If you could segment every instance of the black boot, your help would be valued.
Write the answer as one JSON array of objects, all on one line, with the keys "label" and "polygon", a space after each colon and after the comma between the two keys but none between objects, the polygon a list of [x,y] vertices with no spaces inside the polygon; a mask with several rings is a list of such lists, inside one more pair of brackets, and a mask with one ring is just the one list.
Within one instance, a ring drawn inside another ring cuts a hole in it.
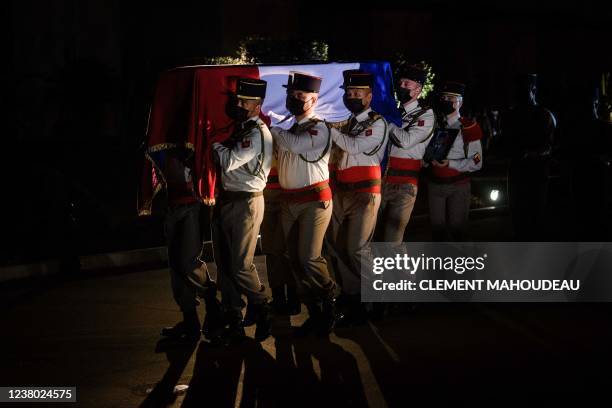
[{"label": "black boot", "polygon": [[257,305],[255,305],[249,302],[246,308],[246,312],[244,318],[242,322],[243,327],[249,327],[257,323],[257,316],[258,310]]},{"label": "black boot", "polygon": [[287,304],[286,311],[287,309],[287,314],[291,316],[295,315],[299,315],[301,312],[301,303],[298,297],[297,292],[295,286],[291,286],[287,285]]},{"label": "black boot", "polygon": [[336,298],[335,305],[337,313],[338,316],[342,315],[349,308],[350,300],[350,296],[344,293],[342,293]]},{"label": "black boot", "polygon": [[340,328],[343,327],[350,327],[363,325],[367,323],[367,312],[364,304],[361,302],[360,295],[344,295],[345,302],[343,307],[337,317],[336,326]]},{"label": "black boot", "polygon": [[204,299],[206,307],[206,313],[202,327],[202,334],[206,339],[211,340],[217,337],[221,336],[227,322],[226,321],[221,303],[217,300],[215,294],[209,294]]},{"label": "black boot", "polygon": [[246,337],[245,331],[243,325],[241,312],[231,311],[226,314],[226,321],[228,322],[228,326],[223,332],[221,336],[215,338],[210,342],[214,345],[222,345],[226,346],[239,343],[243,341]]},{"label": "black boot", "polygon": [[332,332],[336,324],[337,313],[335,306],[335,299],[333,298],[323,300],[321,310],[321,316],[318,329],[317,331],[317,335],[326,337]]},{"label": "black boot", "polygon": [[[242,322],[243,327],[248,327],[253,325],[257,323],[257,314],[259,309],[257,305],[253,304],[249,301],[247,305],[247,309],[244,318]],[[265,286],[261,284],[259,292],[263,294],[265,291]]]},{"label": "black boot", "polygon": [[279,287],[272,288],[272,300],[271,305],[275,313],[283,315],[287,313],[287,299],[285,293],[285,285],[282,285]]},{"label": "black boot", "polygon": [[295,337],[302,338],[306,337],[313,333],[317,332],[320,325],[322,314],[321,304],[314,302],[310,302],[306,304],[308,312],[308,317],[303,324],[299,327],[295,329],[294,333]]},{"label": "black boot", "polygon": [[200,322],[195,308],[187,311],[183,311],[183,320],[172,327],[166,327],[161,330],[161,336],[173,339],[178,339],[192,341],[197,341],[200,336]]},{"label": "black boot", "polygon": [[272,326],[272,317],[271,312],[272,308],[270,304],[266,301],[265,303],[255,305],[256,311],[256,328],[254,337],[256,341],[263,341],[267,339],[271,334]]}]

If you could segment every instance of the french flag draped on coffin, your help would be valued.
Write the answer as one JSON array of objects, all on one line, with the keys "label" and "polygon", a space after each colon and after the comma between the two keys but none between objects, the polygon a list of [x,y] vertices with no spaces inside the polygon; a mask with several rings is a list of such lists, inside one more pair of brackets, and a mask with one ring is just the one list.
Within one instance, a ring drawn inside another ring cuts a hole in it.
[{"label": "french flag draped on coffin", "polygon": [[162,73],[158,80],[151,108],[147,132],[146,158],[138,201],[139,215],[151,214],[154,197],[165,189],[165,180],[163,172],[166,153],[171,149],[179,147],[185,148],[193,154],[193,166],[192,173],[197,194],[206,205],[214,205],[216,174],[211,152],[212,143],[226,140],[232,132],[233,122],[224,112],[229,93],[234,90],[235,80],[240,77],[262,79],[268,82],[266,94],[262,109],[262,119],[273,126],[291,128],[294,118],[283,121],[289,114],[285,106],[286,90],[282,85],[286,84],[290,72],[302,72],[323,78],[318,103],[315,109],[316,116],[329,122],[337,122],[347,119],[350,113],[344,105],[342,98],[343,70],[360,69],[374,74],[375,84],[373,91],[372,108],[391,122],[402,124],[394,97],[392,71],[389,62],[354,62],[350,63],[339,63],[288,65],[191,66],[175,68]]}]

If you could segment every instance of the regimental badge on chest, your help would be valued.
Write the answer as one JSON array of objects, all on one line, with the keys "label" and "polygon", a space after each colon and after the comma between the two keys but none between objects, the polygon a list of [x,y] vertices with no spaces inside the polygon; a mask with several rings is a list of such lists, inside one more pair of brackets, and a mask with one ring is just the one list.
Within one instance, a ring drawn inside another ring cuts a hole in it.
[{"label": "regimental badge on chest", "polygon": [[373,134],[373,130],[370,128],[368,129],[366,129],[365,134],[365,136],[371,136]]},{"label": "regimental badge on chest", "polygon": [[243,139],[241,143],[241,147],[245,149],[250,148],[251,146],[251,140],[249,139]]}]

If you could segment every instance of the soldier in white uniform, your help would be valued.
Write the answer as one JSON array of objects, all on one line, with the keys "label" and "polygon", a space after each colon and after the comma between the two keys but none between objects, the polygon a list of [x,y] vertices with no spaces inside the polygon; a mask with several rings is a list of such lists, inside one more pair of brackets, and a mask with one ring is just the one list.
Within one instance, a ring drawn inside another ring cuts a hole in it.
[{"label": "soldier in white uniform", "polygon": [[460,241],[466,239],[466,234],[471,196],[470,173],[479,170],[482,166],[482,148],[481,143],[482,131],[476,122],[461,117],[459,111],[462,105],[465,85],[457,82],[447,82],[443,86],[438,106],[443,123],[439,124],[441,129],[457,129],[458,133],[445,159],[441,161],[432,161],[429,184],[429,206],[433,237],[434,240],[443,240]]},{"label": "soldier in white uniform", "polygon": [[273,141],[269,129],[259,117],[261,106],[266,90],[266,81],[247,78],[238,79],[236,91],[236,105],[232,105],[231,113],[237,125],[233,135],[223,144],[213,143],[214,155],[221,168],[221,189],[216,210],[215,224],[217,229],[216,258],[219,271],[222,294],[222,302],[227,314],[229,327],[222,340],[227,343],[244,338],[242,323],[242,311],[244,304],[240,295],[245,294],[249,303],[255,310],[257,325],[255,335],[256,340],[262,341],[271,334],[270,307],[253,261],[257,238],[264,213],[264,203],[263,192],[271,166]]},{"label": "soldier in white uniform", "polygon": [[428,107],[421,106],[418,100],[426,79],[426,72],[415,66],[408,66],[401,69],[398,76],[399,82],[398,96],[401,104],[402,126],[399,127],[392,123],[389,124],[389,161],[387,165],[383,182],[381,213],[383,241],[398,244],[403,241],[405,230],[409,222],[418,191],[418,181],[422,163],[422,158],[433,131],[435,123],[435,116],[433,110]]},{"label": "soldier in white uniform", "polygon": [[275,127],[271,129],[274,140],[277,145],[277,157],[279,182],[283,192],[283,201],[281,205],[281,218],[295,277],[298,295],[307,308],[309,316],[305,323],[296,331],[296,336],[303,336],[313,333],[324,335],[330,334],[335,322],[334,297],[335,283],[330,276],[326,261],[321,255],[324,236],[330,221],[333,206],[329,178],[328,164],[330,155],[331,139],[330,130],[324,122],[314,116],[314,111],[322,79],[303,73],[291,72],[288,78],[286,107],[295,118],[296,122],[289,131]]},{"label": "soldier in white uniform", "polygon": [[335,150],[334,155],[335,179],[333,185],[333,196],[334,206],[331,224],[327,234],[328,248],[337,278],[342,289],[338,304],[340,310],[338,326],[358,325],[366,322],[366,311],[360,297],[362,267],[372,260],[369,245],[373,236],[381,197],[381,174],[380,163],[383,157],[387,140],[387,124],[383,117],[370,108],[374,79],[372,74],[357,70],[348,70],[344,73],[344,102],[347,108],[352,113],[346,124],[339,129],[331,128],[331,134]]}]

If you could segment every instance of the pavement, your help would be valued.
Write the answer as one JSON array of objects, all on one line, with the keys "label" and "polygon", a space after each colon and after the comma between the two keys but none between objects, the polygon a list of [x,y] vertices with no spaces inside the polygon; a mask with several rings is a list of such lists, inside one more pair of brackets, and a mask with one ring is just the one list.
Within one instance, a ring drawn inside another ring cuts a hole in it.
[{"label": "pavement", "polygon": [[[612,381],[612,307],[605,303],[560,304],[468,304],[464,303],[396,305],[391,316],[381,323],[337,330],[329,339],[295,339],[291,328],[301,324],[307,316],[275,316],[273,336],[261,343],[253,341],[254,328],[246,328],[250,339],[239,345],[225,348],[214,348],[204,340],[192,345],[172,345],[160,340],[159,330],[178,321],[181,316],[171,296],[169,271],[162,263],[121,266],[111,263],[102,269],[83,270],[78,276],[52,275],[0,284],[0,386],[77,386],[77,402],[64,406],[101,407],[319,407],[335,406],[382,407],[434,406],[456,404],[475,406],[587,406],[598,398],[608,402]],[[507,217],[475,219],[474,240],[503,240],[508,230]],[[261,280],[266,282],[265,257],[255,257]],[[414,224],[414,239],[424,239],[427,231]],[[209,269],[215,275],[215,264],[210,262]]]},{"label": "pavement", "polygon": [[[2,333],[0,386],[77,386],[77,403],[65,406],[102,407],[186,407],[349,406],[396,407],[467,403],[473,406],[529,406],[538,401],[556,405],[577,404],[584,406],[585,399],[608,394],[612,382],[610,341],[612,337],[610,307],[604,304],[422,304],[400,310],[380,324],[339,330],[327,340],[315,338],[301,340],[293,338],[290,327],[301,324],[306,316],[275,317],[274,336],[259,344],[252,339],[254,328],[246,329],[251,338],[240,345],[216,349],[203,340],[197,345],[169,346],[160,341],[159,329],[179,321],[180,315],[171,297],[167,268],[137,270],[113,270],[81,277],[31,282],[16,282],[0,287]],[[264,257],[257,257],[257,268],[265,281]]]}]

